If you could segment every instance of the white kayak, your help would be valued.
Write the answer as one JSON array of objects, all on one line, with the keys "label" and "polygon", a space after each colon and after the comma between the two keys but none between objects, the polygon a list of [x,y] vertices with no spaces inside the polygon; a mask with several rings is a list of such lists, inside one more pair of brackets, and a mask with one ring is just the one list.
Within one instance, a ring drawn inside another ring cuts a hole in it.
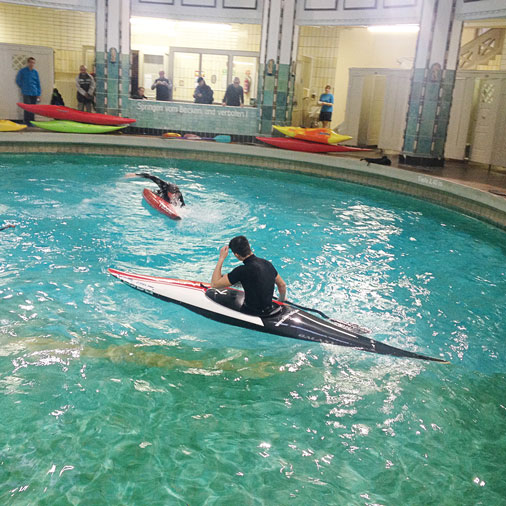
[{"label": "white kayak", "polygon": [[273,300],[273,310],[268,316],[249,314],[243,311],[244,292],[233,288],[221,289],[212,289],[210,284],[196,281],[157,277],[125,272],[110,268],[108,272],[123,282],[134,288],[165,301],[179,304],[192,311],[214,320],[228,324],[286,337],[309,341],[349,347],[378,354],[440,362],[446,363],[444,359],[427,356],[391,346],[364,336],[350,328],[349,324],[334,322],[320,318],[287,303],[283,303]]}]

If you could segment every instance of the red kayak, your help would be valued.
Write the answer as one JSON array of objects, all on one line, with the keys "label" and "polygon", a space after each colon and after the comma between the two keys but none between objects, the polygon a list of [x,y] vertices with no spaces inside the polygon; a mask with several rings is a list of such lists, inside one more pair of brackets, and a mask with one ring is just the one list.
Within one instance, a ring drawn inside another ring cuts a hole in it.
[{"label": "red kayak", "polygon": [[143,189],[143,197],[153,208],[172,219],[176,220],[180,220],[181,218],[176,211],[176,207],[166,201],[147,188]]},{"label": "red kayak", "polygon": [[273,146],[284,149],[305,152],[321,153],[334,152],[354,152],[371,151],[370,149],[358,148],[340,145],[329,145],[292,138],[272,137],[255,137],[259,140]]},{"label": "red kayak", "polygon": [[81,111],[63,106],[52,105],[32,104],[17,103],[18,106],[27,111],[39,115],[60,120],[66,120],[84,123],[103,125],[125,125],[133,123],[137,120],[134,119],[126,118],[116,116],[97,113],[92,113]]}]

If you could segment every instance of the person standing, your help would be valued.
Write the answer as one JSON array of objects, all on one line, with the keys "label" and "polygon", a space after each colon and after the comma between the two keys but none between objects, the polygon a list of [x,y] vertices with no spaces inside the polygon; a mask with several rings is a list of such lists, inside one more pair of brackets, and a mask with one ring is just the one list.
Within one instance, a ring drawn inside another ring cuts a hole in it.
[{"label": "person standing", "polygon": [[213,104],[213,91],[210,86],[208,86],[203,78],[199,77],[197,80],[197,86],[195,89],[193,96],[195,100],[195,103],[206,104]]},{"label": "person standing", "polygon": [[[40,81],[38,72],[35,68],[36,59],[30,56],[27,60],[27,66],[19,70],[16,77],[16,83],[20,89],[23,96],[23,103],[28,104],[35,104],[40,101],[41,89]],[[35,115],[27,111],[24,111],[24,123],[28,125],[35,119]]]},{"label": "person standing", "polygon": [[334,97],[330,92],[332,87],[328,84],[325,88],[325,93],[321,94],[321,95],[317,104],[322,106],[321,109],[319,119],[322,123],[323,128],[330,128],[331,121],[333,109]]},{"label": "person standing", "polygon": [[[243,308],[245,312],[258,315],[266,315],[272,312],[273,308],[272,300],[275,285],[277,286],[279,294],[278,300],[282,302],[286,299],[287,286],[270,261],[256,257],[253,253],[246,236],[237,236],[230,240],[229,245],[221,248],[218,261],[213,272],[211,283],[211,288],[225,288],[239,282],[241,283],[245,293]],[[237,259],[245,264],[237,267],[228,274],[222,275],[221,269],[228,254],[230,248]]]},{"label": "person standing", "polygon": [[163,70],[159,72],[159,77],[154,82],[151,87],[152,90],[156,88],[156,101],[172,101],[173,87],[172,81],[171,81],[165,77],[165,73]]},{"label": "person standing", "polygon": [[233,79],[233,83],[228,86],[222,103],[223,106],[244,106],[244,92],[242,86],[240,86],[240,80],[237,76]]},{"label": "person standing", "polygon": [[78,110],[82,111],[91,112],[92,106],[94,99],[95,85],[95,80],[91,74],[87,72],[87,69],[85,65],[81,65],[79,74],[76,78],[77,94],[78,106]]}]

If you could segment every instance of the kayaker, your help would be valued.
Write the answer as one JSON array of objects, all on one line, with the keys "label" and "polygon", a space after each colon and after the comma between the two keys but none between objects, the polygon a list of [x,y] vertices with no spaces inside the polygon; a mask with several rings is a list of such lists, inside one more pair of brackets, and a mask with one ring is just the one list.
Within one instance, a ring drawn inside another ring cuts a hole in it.
[{"label": "kayaker", "polygon": [[167,202],[173,205],[180,206],[186,206],[181,192],[178,186],[172,183],[169,183],[155,176],[151,175],[147,173],[127,173],[124,177],[141,177],[146,178],[151,180],[159,186],[159,189],[154,192]]},{"label": "kayaker", "polygon": [[[267,315],[273,311],[272,301],[275,285],[277,286],[279,294],[278,300],[283,302],[286,298],[287,285],[270,262],[257,257],[253,254],[249,242],[245,236],[238,236],[230,240],[229,244],[222,247],[220,251],[219,258],[213,273],[211,283],[211,288],[225,288],[240,282],[245,292],[244,310],[249,313],[259,315]],[[228,274],[222,275],[221,270],[224,262],[228,254],[230,248],[236,257],[245,264],[237,267]]]},{"label": "kayaker", "polygon": [[7,230],[5,229],[11,228],[15,228],[15,225],[13,224],[10,224],[6,225],[0,228],[0,231]]}]

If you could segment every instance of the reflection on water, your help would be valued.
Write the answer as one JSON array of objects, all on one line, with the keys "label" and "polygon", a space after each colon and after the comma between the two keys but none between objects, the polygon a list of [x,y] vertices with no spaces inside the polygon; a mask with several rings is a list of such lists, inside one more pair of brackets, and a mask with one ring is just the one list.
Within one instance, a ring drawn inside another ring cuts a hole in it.
[{"label": "reflection on water", "polygon": [[238,351],[229,357],[217,360],[213,354],[198,360],[187,360],[165,354],[142,350],[142,346],[155,346],[154,339],[147,345],[146,340],[141,344],[112,345],[106,348],[100,348],[73,343],[58,341],[54,339],[39,337],[32,337],[3,344],[0,348],[0,356],[12,356],[13,374],[17,373],[19,369],[32,366],[45,366],[55,364],[61,364],[68,367],[73,359],[82,362],[84,358],[103,359],[116,363],[131,363],[141,366],[171,370],[176,369],[195,374],[219,374],[223,372],[235,372],[246,378],[264,378],[273,374],[281,374],[285,368],[271,361],[253,360],[244,352]]}]

